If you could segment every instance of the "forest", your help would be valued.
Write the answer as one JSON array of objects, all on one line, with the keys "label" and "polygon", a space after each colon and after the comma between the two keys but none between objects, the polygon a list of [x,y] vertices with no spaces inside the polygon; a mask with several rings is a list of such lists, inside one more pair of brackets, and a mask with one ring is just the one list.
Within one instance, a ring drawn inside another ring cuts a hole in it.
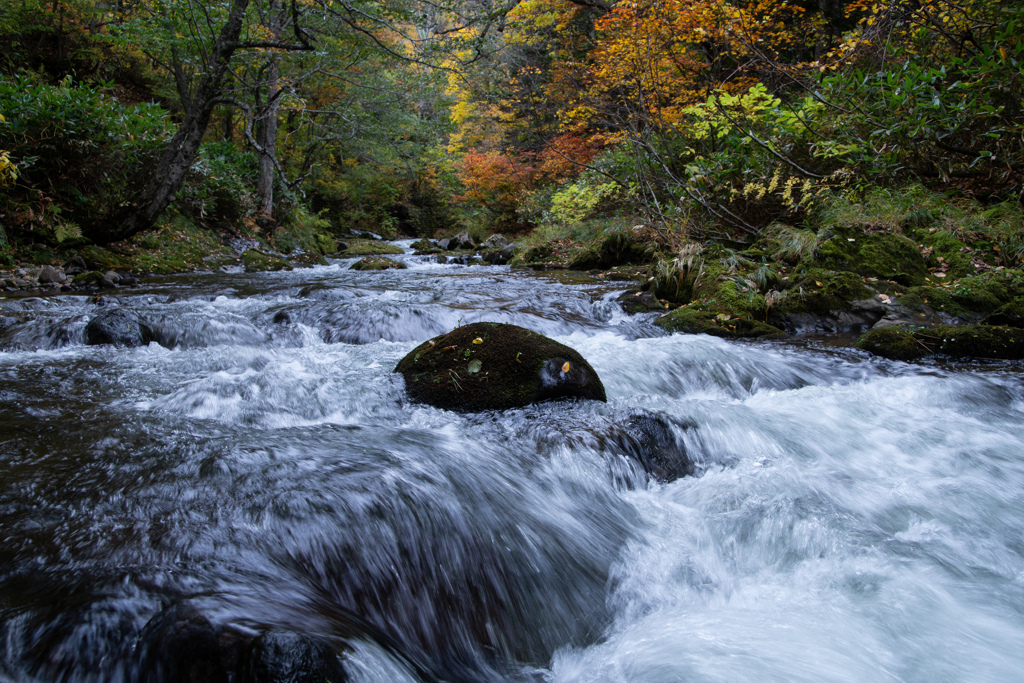
[{"label": "forest", "polygon": [[[18,0],[0,14],[0,266],[64,265],[76,253],[94,270],[118,267],[142,273],[192,270],[209,263],[227,239],[251,240],[272,254],[331,254],[351,236],[439,238],[466,231],[477,242],[496,232],[517,241],[513,264],[588,269],[642,264],[657,305],[671,307],[699,300],[702,272],[722,265],[747,301],[717,307],[726,314],[768,320],[790,292],[786,284],[801,279],[842,229],[912,244],[930,276],[899,275],[922,264],[852,264],[849,253],[828,269],[910,286],[950,286],[956,278],[1016,267],[1024,257],[1024,129],[1021,109],[1024,67],[1020,4],[990,0],[795,1],[444,0],[440,2],[299,0],[160,1]],[[811,274],[810,280],[850,301],[849,286]]]}]

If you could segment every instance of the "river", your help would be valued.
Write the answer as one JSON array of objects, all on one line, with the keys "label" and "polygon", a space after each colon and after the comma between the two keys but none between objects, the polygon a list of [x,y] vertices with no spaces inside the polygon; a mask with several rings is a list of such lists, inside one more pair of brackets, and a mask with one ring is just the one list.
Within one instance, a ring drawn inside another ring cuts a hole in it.
[{"label": "river", "polygon": [[[664,335],[648,315],[626,316],[614,300],[623,284],[496,268],[441,265],[407,254],[408,271],[356,272],[346,262],[283,273],[213,273],[150,279],[138,288],[88,295],[0,299],[0,681],[137,681],[147,624],[169,607],[182,604],[244,640],[265,632],[297,633],[330,645],[351,681],[1008,681],[1024,673],[1024,384],[1019,364],[896,363],[812,342],[734,343],[699,335]],[[534,329],[578,350],[602,377],[609,402],[548,403],[500,413],[458,414],[408,402],[394,366],[414,346],[461,323],[503,321]],[[697,476],[653,481],[606,437],[636,414],[665,416],[674,440],[697,463]],[[84,326],[111,304],[138,311],[163,342],[127,350],[83,344]]]}]

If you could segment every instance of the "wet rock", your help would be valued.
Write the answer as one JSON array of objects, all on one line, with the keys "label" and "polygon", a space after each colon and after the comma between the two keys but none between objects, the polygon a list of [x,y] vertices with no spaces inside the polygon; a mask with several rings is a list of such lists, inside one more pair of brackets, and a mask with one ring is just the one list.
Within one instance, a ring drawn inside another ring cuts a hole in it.
[{"label": "wet rock", "polygon": [[548,400],[579,398],[606,401],[605,390],[596,372],[578,352],[547,337],[518,326],[496,323],[473,323],[421,344],[400,361],[395,370],[404,376],[408,395],[416,401],[459,412],[508,409]]},{"label": "wet rock", "polygon": [[680,332],[692,334],[705,334],[726,338],[782,338],[787,336],[785,332],[769,324],[759,321],[726,314],[716,314],[712,312],[686,308],[682,308],[659,317],[654,323],[670,332]]},{"label": "wet rock", "polygon": [[344,683],[348,677],[336,654],[324,643],[309,637],[289,632],[273,632],[263,634],[254,640],[241,666],[238,678],[239,683],[323,683],[327,681],[334,683]]},{"label": "wet rock", "polygon": [[449,238],[443,238],[437,241],[437,245],[440,249],[447,250],[456,248],[453,246],[449,246],[452,244],[453,240]]},{"label": "wet rock", "polygon": [[665,304],[659,301],[653,293],[649,291],[628,291],[616,298],[626,313],[633,314],[655,311],[664,312]]},{"label": "wet rock", "polygon": [[38,277],[38,281],[42,284],[48,284],[53,283],[60,284],[66,279],[63,270],[49,265],[45,265],[40,270]]},{"label": "wet rock", "polygon": [[337,248],[337,252],[343,252],[349,249],[350,245],[346,242],[342,241],[337,241],[336,244]]},{"label": "wet rock", "polygon": [[233,652],[221,642],[221,631],[191,605],[180,603],[165,610],[150,620],[141,633],[139,647],[139,680],[150,681],[154,683],[228,683],[229,671],[234,668],[232,659],[237,659],[237,652]]},{"label": "wet rock", "polygon": [[141,321],[137,313],[119,307],[102,312],[91,320],[85,328],[85,341],[87,345],[111,345],[130,348],[146,345],[153,340],[153,334],[149,327]]},{"label": "wet rock", "polygon": [[677,424],[667,416],[651,412],[640,412],[630,416],[624,433],[619,437],[619,443],[627,453],[639,462],[648,475],[659,481],[670,481],[686,476],[693,476],[696,471],[695,463],[688,454],[684,445],[677,437],[674,426],[686,430],[697,426]]},{"label": "wet rock", "polygon": [[121,279],[120,275],[113,271],[107,271],[103,273],[102,277],[105,283],[111,287],[116,287],[119,283]]},{"label": "wet rock", "polygon": [[351,270],[356,270],[375,271],[393,269],[406,269],[407,265],[403,262],[384,257],[366,257],[349,266]]}]

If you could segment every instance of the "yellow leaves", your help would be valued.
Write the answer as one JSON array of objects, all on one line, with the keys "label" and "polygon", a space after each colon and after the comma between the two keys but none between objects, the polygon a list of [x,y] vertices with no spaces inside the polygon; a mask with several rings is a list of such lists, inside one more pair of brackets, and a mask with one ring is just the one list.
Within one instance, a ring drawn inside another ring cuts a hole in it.
[{"label": "yellow leaves", "polygon": [[562,374],[566,374],[570,371],[571,367],[570,362],[566,361],[561,368],[561,372]]},{"label": "yellow leaves", "polygon": [[475,345],[480,345],[484,343],[483,339],[479,337],[478,337],[474,339],[472,343]]},{"label": "yellow leaves", "polygon": [[10,160],[8,151],[2,151],[0,154],[0,187],[8,185],[16,181],[18,177],[17,166]]}]

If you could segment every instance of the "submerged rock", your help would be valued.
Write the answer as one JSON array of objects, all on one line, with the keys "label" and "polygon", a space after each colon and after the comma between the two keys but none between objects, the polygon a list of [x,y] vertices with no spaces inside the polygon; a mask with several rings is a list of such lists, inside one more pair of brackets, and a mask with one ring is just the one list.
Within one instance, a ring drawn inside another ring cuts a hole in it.
[{"label": "submerged rock", "polygon": [[326,681],[333,683],[343,683],[349,679],[337,656],[326,644],[303,635],[290,632],[267,632],[254,639],[241,667],[240,675],[236,680],[240,683],[322,683]]},{"label": "submerged rock", "polygon": [[404,376],[408,395],[416,401],[459,412],[509,409],[547,400],[578,398],[606,401],[605,390],[596,372],[578,352],[545,336],[514,325],[495,323],[474,323],[459,328],[421,344],[400,361],[395,370]]},{"label": "submerged rock", "polygon": [[228,683],[232,660],[237,657],[237,648],[225,647],[222,641],[222,630],[216,627],[192,606],[186,603],[179,603],[156,615],[142,631],[138,648],[139,656],[140,680],[180,683]]},{"label": "submerged rock", "polygon": [[87,345],[111,345],[131,348],[143,346],[154,340],[154,336],[149,326],[142,322],[137,313],[121,308],[113,308],[99,314],[88,323],[85,329],[85,341]]}]

